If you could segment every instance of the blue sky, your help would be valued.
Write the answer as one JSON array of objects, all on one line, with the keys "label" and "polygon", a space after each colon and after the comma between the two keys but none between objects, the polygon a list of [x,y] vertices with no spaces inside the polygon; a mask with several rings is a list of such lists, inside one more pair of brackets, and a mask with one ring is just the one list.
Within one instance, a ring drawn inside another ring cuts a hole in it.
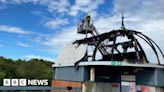
[{"label": "blue sky", "polygon": [[[83,38],[83,36],[76,33],[76,29],[77,25],[82,18],[89,12],[91,12],[94,23],[96,27],[100,33],[106,32],[115,29],[120,28],[120,14],[123,9],[125,13],[126,26],[132,29],[136,29],[141,31],[152,38],[158,43],[161,48],[164,47],[161,43],[164,41],[162,36],[164,35],[163,28],[160,26],[164,26],[164,15],[163,11],[164,7],[164,2],[161,0],[101,0],[44,0],[0,0],[0,38],[1,36],[0,43],[0,56],[3,56],[15,59],[22,58],[20,59],[41,58],[53,61],[55,60],[64,46],[68,43],[77,39]],[[159,30],[159,33],[158,33],[154,30]]]},{"label": "blue sky", "polygon": [[[54,46],[55,47],[50,47],[49,45],[45,45],[47,39],[51,39],[52,35],[53,37],[57,35],[58,35],[63,28],[66,28],[75,25],[77,25],[78,21],[88,12],[88,10],[84,12],[80,12],[77,14],[72,15],[64,8],[60,10],[62,11],[58,10],[62,7],[69,7],[69,8],[74,5],[75,5],[76,1],[66,1],[66,0],[62,2],[61,1],[53,0],[48,0],[44,2],[44,0],[38,0],[36,3],[35,0],[10,0],[4,1],[6,0],[0,0],[0,8],[1,6],[0,13],[0,35],[3,39],[0,39],[0,50],[1,48],[0,55],[3,56],[8,57],[16,59],[20,58],[24,59],[34,57],[38,57],[50,59],[55,59],[57,55],[58,55],[60,51],[57,51],[58,48]],[[60,6],[56,9],[54,9],[55,5],[50,8],[47,8],[51,6],[50,5],[49,3],[55,3],[55,2],[59,4],[60,2],[61,6]],[[99,11],[108,11],[103,8],[99,8]],[[105,1],[99,0],[97,2],[103,3]],[[107,8],[111,7],[106,5],[103,7],[109,7]],[[62,3],[64,3],[67,2],[66,6]],[[108,3],[112,4],[112,1]],[[44,3],[46,4],[41,4],[39,3]],[[93,10],[95,9],[90,9]]]}]

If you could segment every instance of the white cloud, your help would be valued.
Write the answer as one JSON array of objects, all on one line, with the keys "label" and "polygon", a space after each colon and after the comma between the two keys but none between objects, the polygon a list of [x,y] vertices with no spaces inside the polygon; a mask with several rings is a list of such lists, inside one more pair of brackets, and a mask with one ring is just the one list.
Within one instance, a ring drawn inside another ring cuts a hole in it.
[{"label": "white cloud", "polygon": [[27,48],[31,46],[28,44],[19,42],[17,45],[23,47]]},{"label": "white cloud", "polygon": [[32,54],[25,56],[25,58],[30,59],[41,59],[50,61],[54,62],[56,60],[54,58],[46,57],[37,55],[33,55]]},{"label": "white cloud", "polygon": [[[164,40],[163,38],[164,32],[164,27],[163,29],[164,23],[164,14],[163,9],[164,11],[164,5],[163,7],[164,1],[162,0],[128,0],[115,0],[114,5],[113,13],[117,16],[121,11],[123,9],[125,13],[125,21],[130,18],[136,21],[129,21],[125,22],[127,28],[131,28],[137,30],[138,30],[151,38],[160,46],[163,52],[164,52],[164,45],[162,44]],[[153,54],[153,52],[145,43],[141,42],[141,44],[145,50],[148,57],[150,61],[150,62],[157,63],[157,62]],[[163,59],[160,60],[163,61]],[[164,62],[163,63],[164,65]]]},{"label": "white cloud", "polygon": [[67,12],[69,7],[70,7],[70,3],[66,0],[57,0],[59,1],[56,0],[56,3],[55,1],[51,1],[48,6],[48,10],[51,12],[58,11],[59,13],[63,12]]},{"label": "white cloud", "polygon": [[59,13],[68,11],[69,6],[70,8],[70,3],[66,0],[0,0],[0,3],[5,4],[14,4],[29,3],[37,4],[41,5],[46,6],[48,11],[51,12],[55,12],[55,11],[59,12]]},{"label": "white cloud", "polygon": [[36,11],[31,11],[31,14],[38,16],[42,16],[43,12],[38,10]]},{"label": "white cloud", "polygon": [[52,20],[54,19],[52,19],[44,24],[47,28],[54,29],[58,27],[59,26],[63,25],[68,24],[68,19],[61,19],[57,18],[57,19]]},{"label": "white cloud", "polygon": [[104,3],[104,1],[102,0],[76,0],[74,5],[72,6],[71,6],[69,14],[73,16],[75,16],[80,12],[85,12],[86,13],[94,10],[98,8],[98,6]]},{"label": "white cloud", "polygon": [[144,18],[144,20],[155,19],[163,19],[164,13],[164,12],[162,12],[164,8],[164,1],[162,0],[143,0],[145,1],[141,0],[115,0],[113,6],[114,4],[114,8],[113,12],[116,13],[121,13],[121,10],[124,10],[125,14],[129,16],[138,16],[142,18]]},{"label": "white cloud", "polygon": [[0,25],[0,31],[5,32],[12,33],[25,34],[32,34],[34,32],[24,30],[24,29],[17,27],[5,25]]},{"label": "white cloud", "polygon": [[76,26],[72,26],[68,28],[64,28],[63,31],[62,29],[60,33],[56,34],[55,34],[52,36],[48,38],[47,39],[43,44],[51,47],[51,51],[55,52],[56,53],[60,52],[60,50],[64,47],[66,47],[64,46],[70,42],[72,42],[80,38],[81,38],[85,37],[76,33],[77,31]]}]

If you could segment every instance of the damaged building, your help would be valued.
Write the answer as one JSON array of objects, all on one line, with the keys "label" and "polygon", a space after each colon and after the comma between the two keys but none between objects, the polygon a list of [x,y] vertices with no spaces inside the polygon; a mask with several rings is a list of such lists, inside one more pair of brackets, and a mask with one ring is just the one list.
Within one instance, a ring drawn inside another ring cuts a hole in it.
[{"label": "damaged building", "polygon": [[[52,86],[59,87],[66,87],[65,91],[55,90],[51,92],[164,92],[164,67],[161,63],[161,60],[163,63],[164,55],[158,45],[149,37],[142,33],[138,31],[129,29],[124,26],[124,18],[122,15],[121,29],[114,30],[101,34],[98,31],[91,21],[91,16],[87,15],[81,22],[78,26],[77,31],[79,34],[86,35],[85,39],[80,39],[73,42],[69,44],[63,49],[58,58],[53,66],[54,70],[54,74],[52,84]],[[142,44],[148,44],[154,53],[157,63],[155,64],[151,64],[143,48]],[[141,44],[138,40],[146,42]]]}]

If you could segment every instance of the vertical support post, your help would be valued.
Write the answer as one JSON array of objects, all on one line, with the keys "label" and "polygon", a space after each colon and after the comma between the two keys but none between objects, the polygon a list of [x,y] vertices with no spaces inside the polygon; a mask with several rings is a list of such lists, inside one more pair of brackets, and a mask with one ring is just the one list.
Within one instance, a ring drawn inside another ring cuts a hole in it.
[{"label": "vertical support post", "polygon": [[134,37],[135,46],[136,54],[138,61],[137,63],[142,63],[141,59],[139,55],[138,46],[137,41]]},{"label": "vertical support post", "polygon": [[95,81],[95,68],[92,66],[90,70],[90,81]]}]

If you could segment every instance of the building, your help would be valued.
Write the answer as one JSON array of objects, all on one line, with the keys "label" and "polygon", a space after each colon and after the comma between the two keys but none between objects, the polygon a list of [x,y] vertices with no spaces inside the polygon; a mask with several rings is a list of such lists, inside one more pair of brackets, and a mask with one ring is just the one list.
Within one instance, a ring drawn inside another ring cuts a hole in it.
[{"label": "building", "polygon": [[[53,66],[55,72],[53,77],[52,86],[58,87],[62,87],[66,88],[65,91],[55,90],[51,92],[164,92],[164,66],[161,65],[159,57],[164,58],[164,56],[161,50],[157,44],[151,39],[145,35],[140,32],[133,30],[126,29],[124,26],[124,20],[123,22],[124,17],[122,17],[122,24],[121,29],[111,31],[103,34],[99,34],[93,24],[87,21],[90,20],[87,16],[80,25],[78,29],[78,33],[85,34],[86,38],[75,41],[69,44],[64,48],[59,57]],[[136,36],[140,38],[145,41],[145,43],[149,44],[157,58],[157,64],[151,64],[148,59],[141,44],[139,42]],[[122,41],[117,39],[120,37],[126,38],[126,41]],[[158,49],[161,54],[158,54],[156,48]]]}]

